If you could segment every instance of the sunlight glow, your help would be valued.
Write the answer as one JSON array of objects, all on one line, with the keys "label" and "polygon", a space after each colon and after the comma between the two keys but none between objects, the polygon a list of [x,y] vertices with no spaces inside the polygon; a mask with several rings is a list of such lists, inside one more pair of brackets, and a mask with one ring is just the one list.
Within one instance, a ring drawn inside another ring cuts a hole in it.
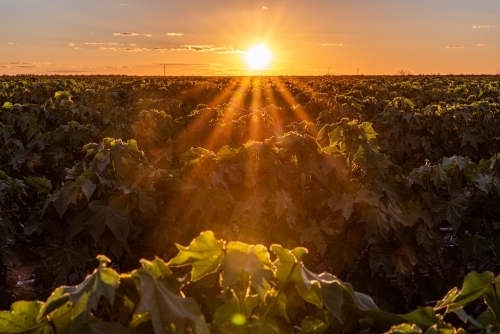
[{"label": "sunlight glow", "polygon": [[272,53],[265,44],[261,44],[253,46],[245,52],[244,57],[248,67],[248,69],[253,70],[259,70],[266,69],[269,65],[273,57]]}]

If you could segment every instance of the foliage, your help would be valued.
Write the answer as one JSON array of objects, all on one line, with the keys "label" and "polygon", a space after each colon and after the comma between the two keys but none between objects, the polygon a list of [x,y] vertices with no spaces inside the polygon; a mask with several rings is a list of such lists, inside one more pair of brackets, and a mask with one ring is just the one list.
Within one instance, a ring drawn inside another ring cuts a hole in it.
[{"label": "foliage", "polygon": [[[111,331],[125,333],[184,333],[188,330],[197,333],[289,333],[298,331],[308,333],[324,333],[347,328],[370,329],[372,333],[386,330],[390,333],[465,333],[463,326],[474,332],[491,333],[500,331],[500,297],[497,292],[500,276],[496,277],[490,272],[479,273],[473,272],[466,277],[462,289],[453,288],[435,307],[423,307],[407,314],[398,315],[380,310],[369,296],[355,291],[351,285],[328,273],[315,274],[305,267],[302,260],[307,250],[301,246],[290,250],[278,245],[270,246],[275,259],[271,262],[271,255],[264,246],[218,240],[212,231],[204,231],[186,247],[178,245],[179,253],[167,263],[157,258],[152,261],[142,260],[142,267],[131,272],[119,274],[107,266],[110,260],[100,254],[98,268],[78,286],[66,286],[56,289],[46,302],[16,301],[9,311],[0,312],[0,332],[5,333],[54,333]],[[203,312],[199,305],[205,303],[208,296],[196,299],[188,295],[192,286],[207,284],[203,280],[218,278],[218,283],[213,282],[222,292],[217,307]],[[463,307],[482,298],[487,308],[477,319],[467,314]],[[452,312],[463,322],[459,328],[444,320]],[[176,275],[173,269],[190,265],[192,269]],[[308,315],[304,316],[304,309],[309,309]]]},{"label": "foliage", "polygon": [[[107,254],[122,273],[136,267],[139,258],[172,258],[177,249],[174,244],[187,244],[202,231],[211,230],[229,243],[207,254],[202,243],[175,257],[170,264],[192,263],[192,296],[198,298],[205,292],[195,284],[211,284],[204,272],[224,268],[225,277],[220,286],[227,290],[242,283],[239,272],[254,272],[247,282],[260,301],[278,291],[271,276],[284,281],[296,258],[317,272],[326,271],[352,284],[356,290],[373,296],[382,309],[389,311],[411,311],[418,305],[430,305],[472,272],[497,271],[500,242],[499,209],[500,95],[498,78],[436,77],[343,78],[330,76],[311,78],[179,78],[151,79],[131,78],[39,79],[0,79],[0,253],[2,263],[10,268],[20,264],[26,252],[46,267],[44,284],[53,288],[83,279],[95,264],[92,259],[98,254]],[[325,302],[316,293],[322,290],[327,277],[313,279],[296,268],[288,280],[297,285],[296,292],[281,293],[275,307],[293,304],[289,298],[304,300],[318,306]],[[333,319],[334,304],[325,305],[329,312],[312,313],[297,303],[290,307],[303,315],[308,328],[319,328]],[[310,251],[301,255],[274,247],[270,248],[281,261],[279,267],[265,256],[264,248],[278,243],[287,248],[305,247]],[[176,298],[158,287],[151,295],[172,298],[155,302],[165,308]],[[206,303],[208,323],[221,305]],[[241,304],[235,291],[224,310]],[[282,325],[283,319],[265,323],[269,331]],[[129,279],[138,287],[143,276]],[[302,276],[318,283],[299,283]],[[211,255],[222,262],[205,261]],[[251,298],[246,308],[256,307]]]}]

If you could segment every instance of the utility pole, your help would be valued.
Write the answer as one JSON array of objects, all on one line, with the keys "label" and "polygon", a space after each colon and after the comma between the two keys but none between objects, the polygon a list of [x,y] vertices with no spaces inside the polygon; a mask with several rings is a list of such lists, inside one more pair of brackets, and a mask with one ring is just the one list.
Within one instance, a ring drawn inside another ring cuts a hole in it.
[{"label": "utility pole", "polygon": [[164,70],[164,77],[165,75],[166,77],[165,70],[166,65],[170,65],[168,64],[161,63],[156,65],[162,65]]},{"label": "utility pole", "polygon": [[357,74],[359,77],[359,68],[357,68]]},{"label": "utility pole", "polygon": [[328,66],[328,70],[327,75],[329,75],[330,66],[329,68]]}]

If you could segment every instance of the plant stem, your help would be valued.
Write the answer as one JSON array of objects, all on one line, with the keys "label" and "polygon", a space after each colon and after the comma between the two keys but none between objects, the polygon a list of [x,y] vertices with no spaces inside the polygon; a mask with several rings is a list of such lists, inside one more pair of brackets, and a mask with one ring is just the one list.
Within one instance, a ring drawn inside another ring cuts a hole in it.
[{"label": "plant stem", "polygon": [[263,314],[262,317],[265,317],[269,311],[273,308],[277,301],[279,297],[283,292],[285,285],[287,284],[295,270],[296,267],[298,263],[296,259],[288,275],[282,284],[276,296]]}]

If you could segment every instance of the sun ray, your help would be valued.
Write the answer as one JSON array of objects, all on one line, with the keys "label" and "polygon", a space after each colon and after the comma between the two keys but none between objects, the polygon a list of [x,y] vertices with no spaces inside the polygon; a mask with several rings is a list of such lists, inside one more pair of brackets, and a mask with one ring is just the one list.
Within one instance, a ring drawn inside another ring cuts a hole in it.
[{"label": "sun ray", "polygon": [[[300,122],[305,120],[314,124],[315,120],[309,116],[305,109],[300,105],[292,94],[284,84],[280,78],[276,78],[276,84],[279,89],[279,93],[284,99],[292,109],[295,115],[296,119]],[[314,125],[308,129],[309,134],[314,137],[316,136],[318,131],[317,127]]]}]

